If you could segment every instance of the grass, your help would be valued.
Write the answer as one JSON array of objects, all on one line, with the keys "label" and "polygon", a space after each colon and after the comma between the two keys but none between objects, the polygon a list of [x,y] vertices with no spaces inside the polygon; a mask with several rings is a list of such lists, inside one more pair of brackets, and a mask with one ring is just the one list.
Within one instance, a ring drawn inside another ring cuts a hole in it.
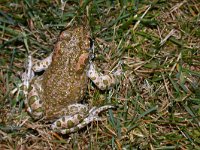
[{"label": "grass", "polygon": [[[116,1],[109,0],[83,1],[69,1],[65,3],[58,1],[38,1],[18,0],[11,2],[7,0],[1,0],[0,5],[0,115],[0,149],[7,149],[82,149],[196,149],[200,149],[200,74],[200,2],[197,0],[178,0],[128,1],[124,0]],[[85,23],[90,27],[92,36],[95,40],[95,50],[96,56],[95,61],[105,73],[112,69],[120,62],[122,63],[123,73],[119,84],[110,91],[100,91],[92,84],[88,84],[87,102],[91,105],[99,105],[111,103],[117,106],[116,110],[110,110],[102,114],[104,121],[100,122],[92,123],[82,130],[70,135],[61,135],[51,132],[47,125],[38,122],[34,122],[27,114],[24,108],[23,97],[20,91],[14,93],[10,92],[21,84],[20,75],[23,71],[24,67],[24,63],[28,54],[33,53],[34,57],[41,59],[48,55],[51,52],[59,34],[63,30],[75,22],[81,24]],[[83,21],[86,17],[89,21]]]}]

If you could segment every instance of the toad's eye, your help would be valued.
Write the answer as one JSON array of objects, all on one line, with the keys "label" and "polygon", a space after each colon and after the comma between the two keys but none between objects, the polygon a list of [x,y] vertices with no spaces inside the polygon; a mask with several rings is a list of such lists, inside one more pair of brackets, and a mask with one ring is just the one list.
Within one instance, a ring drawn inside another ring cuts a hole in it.
[{"label": "toad's eye", "polygon": [[70,40],[71,36],[72,36],[70,32],[66,31],[63,31],[60,35],[60,39],[63,40],[65,39]]}]

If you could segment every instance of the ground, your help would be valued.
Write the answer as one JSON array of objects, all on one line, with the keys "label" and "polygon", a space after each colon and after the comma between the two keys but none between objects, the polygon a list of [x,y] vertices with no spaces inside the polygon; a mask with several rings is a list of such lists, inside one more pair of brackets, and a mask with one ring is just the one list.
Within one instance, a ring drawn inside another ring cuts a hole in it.
[{"label": "ground", "polygon": [[[0,98],[0,149],[134,149],[200,149],[200,54],[200,0],[156,0],[148,1],[130,0],[132,1],[122,0],[117,1],[109,0],[81,0],[80,2],[76,0],[67,2],[58,0],[46,1],[39,0],[31,1],[24,0],[11,2],[7,0],[1,0],[0,5]],[[92,105],[112,104],[116,106],[116,110],[110,110],[101,114],[103,122],[94,122],[76,133],[69,135],[62,135],[52,132],[47,125],[43,124],[39,121],[34,122],[26,112],[24,106],[23,96],[19,89],[21,82],[20,76],[23,71],[26,60],[28,54],[32,53],[35,58],[41,59],[47,56],[51,52],[60,32],[68,27],[75,22],[81,25],[84,21],[89,27],[95,42],[95,63],[106,73],[121,64],[123,72],[119,84],[109,91],[101,91],[94,86],[91,82],[88,85],[88,90],[84,101]]]}]

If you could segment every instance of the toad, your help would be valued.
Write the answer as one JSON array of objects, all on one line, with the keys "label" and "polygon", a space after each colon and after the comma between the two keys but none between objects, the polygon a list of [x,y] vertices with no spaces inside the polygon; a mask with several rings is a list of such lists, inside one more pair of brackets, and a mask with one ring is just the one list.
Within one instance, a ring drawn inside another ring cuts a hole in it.
[{"label": "toad", "polygon": [[[89,109],[87,105],[78,103],[84,98],[87,88],[88,83],[88,79],[91,79],[94,84],[101,90],[107,89],[113,85],[117,83],[117,74],[112,74],[104,75],[98,72],[95,65],[92,61],[91,46],[91,41],[88,30],[84,27],[73,27],[62,32],[54,48],[54,51],[46,58],[40,61],[34,63],[30,62],[31,66],[28,74],[28,70],[24,75],[28,82],[24,79],[24,84],[28,91],[25,90],[26,99],[25,104],[27,108],[28,113],[35,119],[45,118],[44,119],[52,122],[52,129],[61,133],[66,134],[77,131],[85,126],[91,122],[95,121],[100,120],[99,113],[105,110],[110,109],[115,107],[111,105],[107,105],[99,107],[94,107]],[[34,72],[39,72],[45,70],[41,76],[36,76]]]}]

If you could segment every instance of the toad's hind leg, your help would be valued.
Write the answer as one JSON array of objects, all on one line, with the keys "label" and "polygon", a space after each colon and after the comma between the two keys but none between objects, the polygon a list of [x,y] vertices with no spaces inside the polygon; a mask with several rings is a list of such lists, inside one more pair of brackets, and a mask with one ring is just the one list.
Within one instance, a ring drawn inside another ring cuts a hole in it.
[{"label": "toad's hind leg", "polygon": [[57,131],[67,128],[71,128],[77,125],[81,122],[82,122],[85,117],[87,117],[87,116],[89,112],[88,107],[87,105],[79,104],[71,104],[73,105],[69,105],[65,110],[65,115],[55,121],[51,126],[52,129],[55,130],[59,130]]},{"label": "toad's hind leg", "polygon": [[43,103],[42,100],[39,95],[40,95],[40,92],[42,92],[41,84],[42,76],[40,77],[36,78],[38,79],[33,79],[32,83],[31,83],[29,88],[28,91],[28,95],[26,103],[25,103],[27,108],[27,112],[35,119],[39,119],[43,117],[44,113],[43,107]]},{"label": "toad's hind leg", "polygon": [[43,115],[43,106],[42,100],[39,96],[42,90],[41,85],[42,80],[42,76],[35,78],[34,79],[35,73],[35,72],[39,72],[47,69],[49,65],[50,65],[52,61],[52,57],[53,53],[52,52],[49,56],[42,60],[37,60],[33,62],[32,59],[31,55],[29,55],[28,60],[28,62],[26,70],[22,75],[23,86],[24,88],[23,92],[25,96],[25,104],[27,108],[28,113],[35,119],[40,119]]},{"label": "toad's hind leg", "polygon": [[[80,118],[80,121],[78,115],[79,114],[77,114],[70,116],[65,116],[65,118],[66,119],[62,120],[62,124],[66,124],[65,128],[55,128],[54,124],[53,123],[52,127],[54,130],[63,134],[67,134],[75,132],[86,126],[90,123],[94,121],[100,121],[101,119],[98,115],[99,113],[108,109],[111,109],[115,107],[110,105],[106,105],[98,108],[94,107],[87,113],[89,114],[85,116]],[[74,121],[79,120],[76,122]],[[59,125],[61,125],[60,122]],[[74,124],[75,122],[76,124],[76,125]],[[61,123],[61,120],[60,121]]]}]

